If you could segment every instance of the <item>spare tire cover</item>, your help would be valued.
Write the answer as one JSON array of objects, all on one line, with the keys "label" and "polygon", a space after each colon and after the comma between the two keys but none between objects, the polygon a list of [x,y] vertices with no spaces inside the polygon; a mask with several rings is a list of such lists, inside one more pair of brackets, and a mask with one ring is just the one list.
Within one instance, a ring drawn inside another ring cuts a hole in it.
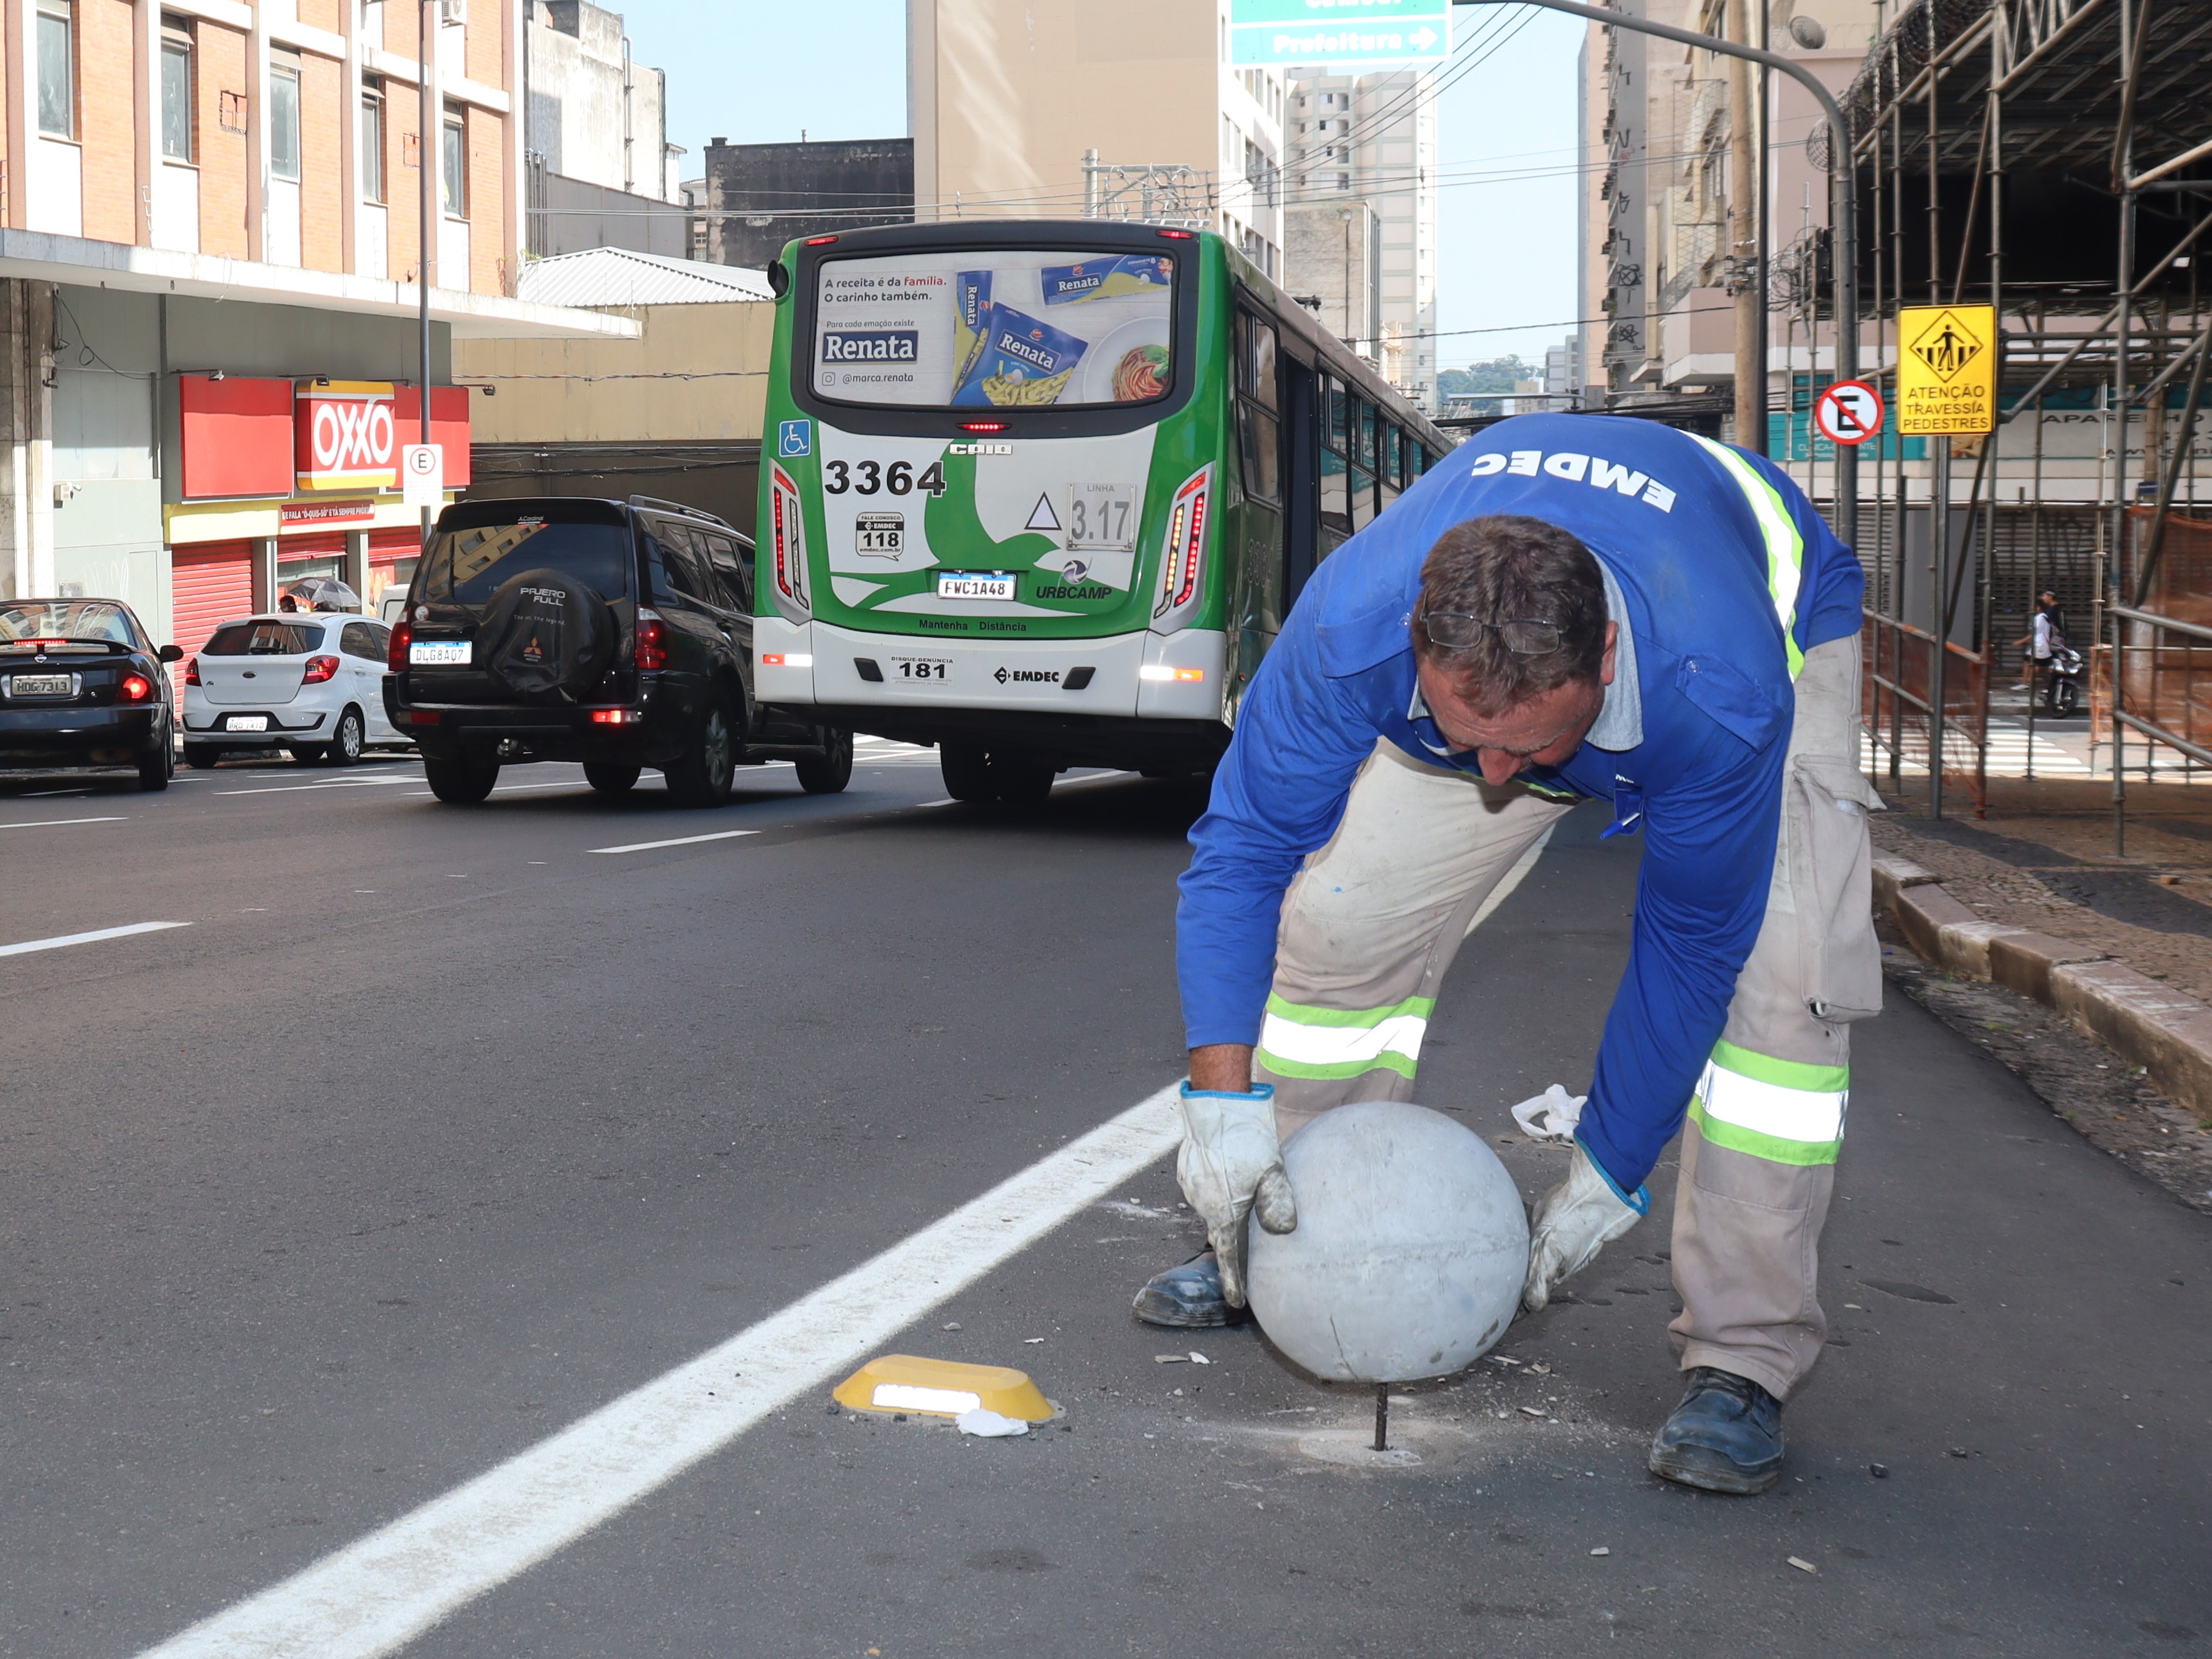
[{"label": "spare tire cover", "polygon": [[494,678],[520,698],[576,698],[594,689],[611,663],[618,631],[605,601],[592,587],[561,570],[547,568],[524,572],[504,583],[490,598],[479,628],[477,660]]}]

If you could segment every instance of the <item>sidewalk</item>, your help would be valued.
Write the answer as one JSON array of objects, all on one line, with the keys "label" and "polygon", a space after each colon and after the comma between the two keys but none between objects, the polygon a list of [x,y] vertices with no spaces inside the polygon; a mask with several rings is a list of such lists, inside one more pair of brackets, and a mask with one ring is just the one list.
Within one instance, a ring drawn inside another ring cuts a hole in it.
[{"label": "sidewalk", "polygon": [[1984,921],[2035,931],[2094,949],[2212,1004],[2212,792],[2178,783],[2127,782],[2127,857],[2113,856],[2111,787],[2106,780],[1990,778],[1987,819],[1974,821],[1964,799],[1946,804],[1958,817],[1929,819],[1925,784],[1908,779],[1902,796],[1891,793],[1886,774],[1875,777],[1891,810],[1870,818],[1876,852],[1918,865]]}]

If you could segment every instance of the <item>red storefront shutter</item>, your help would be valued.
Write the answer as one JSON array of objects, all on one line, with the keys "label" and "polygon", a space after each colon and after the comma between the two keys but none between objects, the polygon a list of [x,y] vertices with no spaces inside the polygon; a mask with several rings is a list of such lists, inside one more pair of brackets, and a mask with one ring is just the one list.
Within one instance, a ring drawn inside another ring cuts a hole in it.
[{"label": "red storefront shutter", "polygon": [[[172,586],[173,639],[190,659],[222,623],[252,612],[252,543],[238,540],[177,549],[173,551]],[[181,692],[183,664],[172,666],[172,675]]]},{"label": "red storefront shutter", "polygon": [[370,568],[390,569],[400,560],[418,557],[422,548],[422,537],[418,527],[410,526],[374,529],[369,533],[368,556]]}]

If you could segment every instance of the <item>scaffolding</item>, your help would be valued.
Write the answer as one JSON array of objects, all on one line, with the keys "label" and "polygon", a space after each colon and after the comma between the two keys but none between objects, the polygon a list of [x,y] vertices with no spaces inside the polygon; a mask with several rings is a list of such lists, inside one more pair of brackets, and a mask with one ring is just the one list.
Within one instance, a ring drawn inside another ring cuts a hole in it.
[{"label": "scaffolding", "polygon": [[[1893,408],[1900,306],[1994,306],[2000,424],[1984,439],[1880,439],[1864,447],[1859,475],[1859,550],[1869,573],[1865,647],[1868,726],[1893,787],[1925,767],[1933,812],[1956,789],[1985,813],[1991,685],[2017,669],[2037,593],[2051,590],[2091,659],[2093,734],[2108,752],[2116,846],[2124,849],[2126,775],[2138,750],[2142,769],[2212,766],[2212,520],[2197,514],[2199,460],[2212,455],[2197,428],[2212,332],[2197,275],[2212,232],[2212,103],[2202,88],[2212,48],[2212,7],[2197,0],[1908,0],[1876,5],[1875,41],[1843,102],[1854,140],[1847,158],[1815,133],[1815,166],[1850,166],[1860,218],[1861,337],[1874,379]],[[1818,232],[1782,256],[1770,301],[1808,342],[1808,368],[1782,401],[1793,434],[1819,386],[1820,331],[1835,337],[1826,286],[1810,275],[1831,252]],[[1834,504],[1833,479],[1808,441],[1801,475]],[[2028,754],[2032,776],[2038,712],[2030,700]]]}]

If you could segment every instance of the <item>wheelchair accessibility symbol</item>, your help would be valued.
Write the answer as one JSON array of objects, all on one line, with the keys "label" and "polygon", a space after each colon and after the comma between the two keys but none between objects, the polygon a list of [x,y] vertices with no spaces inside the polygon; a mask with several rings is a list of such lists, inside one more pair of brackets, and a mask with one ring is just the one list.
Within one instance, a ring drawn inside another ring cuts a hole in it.
[{"label": "wheelchair accessibility symbol", "polygon": [[811,451],[811,427],[809,420],[799,419],[781,422],[779,426],[779,457],[787,459],[808,457]]}]

